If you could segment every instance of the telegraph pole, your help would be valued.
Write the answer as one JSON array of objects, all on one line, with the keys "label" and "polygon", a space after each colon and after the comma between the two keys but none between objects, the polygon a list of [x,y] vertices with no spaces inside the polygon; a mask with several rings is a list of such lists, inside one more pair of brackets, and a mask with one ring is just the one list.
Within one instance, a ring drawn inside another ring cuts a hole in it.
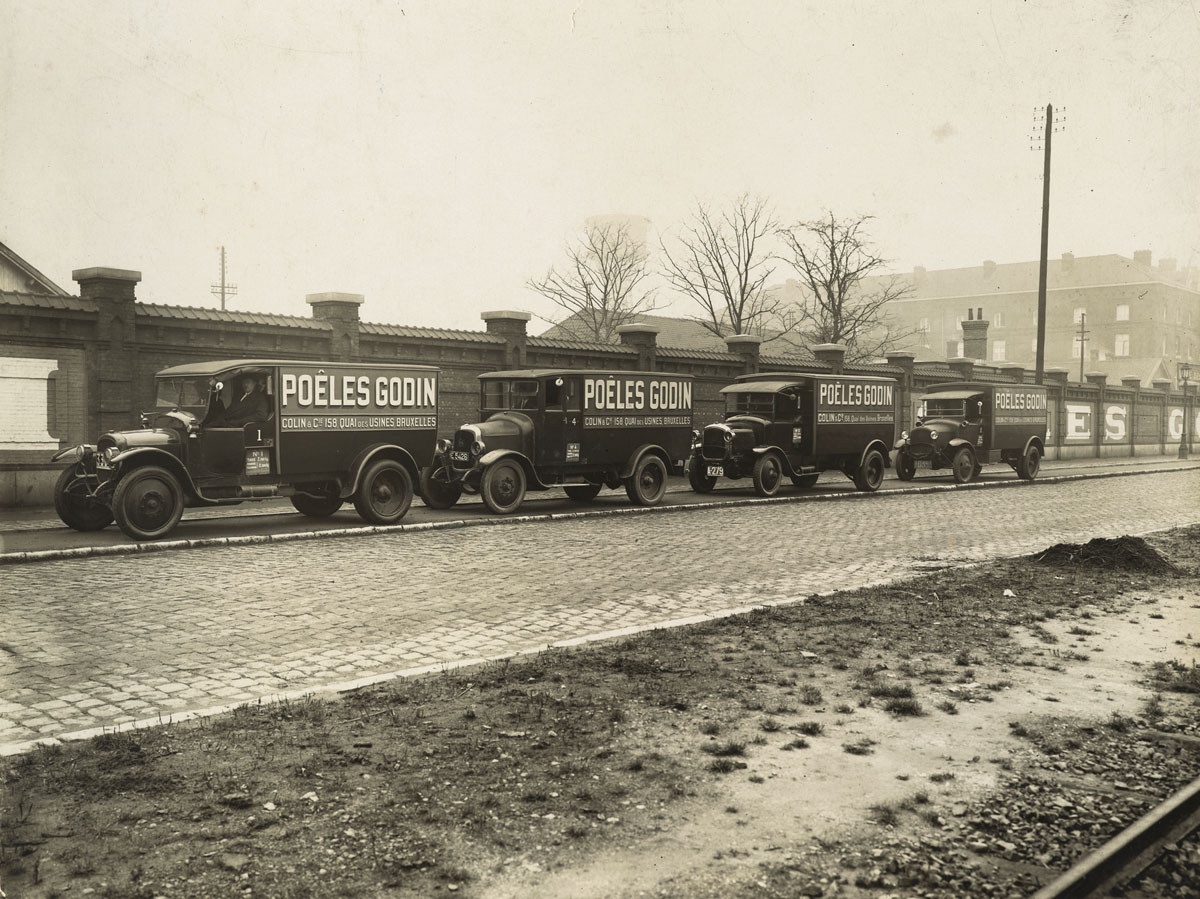
[{"label": "telegraph pole", "polygon": [[227,284],[226,276],[227,272],[226,265],[226,255],[225,246],[220,246],[220,282],[217,284],[212,284],[210,292],[215,296],[219,297],[222,311],[226,310],[226,297],[236,295],[237,293],[237,285]]},{"label": "telegraph pole", "polygon": [[1080,372],[1079,381],[1082,385],[1085,379],[1085,373],[1084,368],[1087,357],[1087,352],[1086,348],[1087,336],[1090,332],[1086,330],[1086,312],[1081,312],[1079,335],[1080,355]]},{"label": "telegraph pole", "polygon": [[[1041,247],[1038,298],[1037,341],[1035,383],[1041,385],[1044,379],[1047,295],[1048,237],[1050,185],[1051,145],[1052,132],[1059,130],[1055,128],[1053,105],[1047,104],[1045,111],[1045,133],[1043,138],[1036,134],[1031,137],[1034,142],[1033,149],[1037,149],[1036,142],[1040,139],[1044,140],[1043,198],[1041,233]],[[1060,121],[1065,122],[1065,114]]]}]

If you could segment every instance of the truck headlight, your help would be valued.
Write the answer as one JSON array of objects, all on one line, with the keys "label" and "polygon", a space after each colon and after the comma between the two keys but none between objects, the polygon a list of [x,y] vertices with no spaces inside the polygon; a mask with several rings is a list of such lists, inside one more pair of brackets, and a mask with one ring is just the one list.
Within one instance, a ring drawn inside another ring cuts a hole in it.
[{"label": "truck headlight", "polygon": [[909,439],[909,433],[904,429],[901,433],[901,440],[906,441]]},{"label": "truck headlight", "polygon": [[932,431],[930,435],[931,440],[936,441],[938,438],[938,432],[934,431]]},{"label": "truck headlight", "polygon": [[733,432],[728,430],[724,432],[723,436],[725,444],[731,444],[733,441]]},{"label": "truck headlight", "polygon": [[436,443],[436,452],[443,454],[449,451],[451,447],[451,441],[446,438],[439,438]]},{"label": "truck headlight", "polygon": [[480,440],[475,440],[472,446],[472,453],[476,456],[482,456],[486,448],[484,442]]},{"label": "truck headlight", "polygon": [[119,454],[120,450],[117,446],[109,446],[104,449],[103,454],[106,459],[110,462]]}]

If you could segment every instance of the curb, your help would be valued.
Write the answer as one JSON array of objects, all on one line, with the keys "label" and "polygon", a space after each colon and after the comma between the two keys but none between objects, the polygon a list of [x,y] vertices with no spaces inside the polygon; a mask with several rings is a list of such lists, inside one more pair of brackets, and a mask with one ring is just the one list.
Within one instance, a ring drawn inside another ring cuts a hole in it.
[{"label": "curb", "polygon": [[682,505],[645,507],[631,506],[622,508],[454,520],[414,524],[380,525],[298,532],[272,535],[253,535],[158,541],[154,542],[29,551],[0,554],[0,565],[151,553],[174,550],[293,542],[297,541],[448,530],[470,527],[492,527],[627,515],[668,514],[759,505],[862,500],[875,497],[907,496],[942,492],[1020,488],[1085,480],[1125,477],[1196,470],[1200,468],[1199,463],[1195,465],[1049,477],[1030,482],[1017,479],[993,482],[975,482],[962,485],[943,484],[895,489],[880,494],[863,492],[769,497],[743,497]]}]

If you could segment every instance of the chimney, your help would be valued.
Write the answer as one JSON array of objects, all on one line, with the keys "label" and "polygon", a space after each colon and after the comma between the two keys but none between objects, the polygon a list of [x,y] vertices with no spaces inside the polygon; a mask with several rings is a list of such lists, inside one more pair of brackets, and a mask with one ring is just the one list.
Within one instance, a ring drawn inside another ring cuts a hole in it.
[{"label": "chimney", "polygon": [[1073,269],[1075,258],[1072,252],[1064,252],[1061,256],[1061,270],[1065,273],[1070,273]]},{"label": "chimney", "polygon": [[1152,264],[1152,252],[1149,250],[1138,250],[1133,253],[1134,262],[1145,267],[1150,268]]},{"label": "chimney", "polygon": [[841,374],[846,350],[846,345],[831,343],[814,345],[811,350],[817,361],[829,365],[833,374]]},{"label": "chimney", "polygon": [[968,320],[962,321],[963,339],[963,358],[986,360],[987,356],[987,339],[988,321],[982,318],[982,309],[977,310],[979,317],[974,317],[973,310],[968,309]]}]

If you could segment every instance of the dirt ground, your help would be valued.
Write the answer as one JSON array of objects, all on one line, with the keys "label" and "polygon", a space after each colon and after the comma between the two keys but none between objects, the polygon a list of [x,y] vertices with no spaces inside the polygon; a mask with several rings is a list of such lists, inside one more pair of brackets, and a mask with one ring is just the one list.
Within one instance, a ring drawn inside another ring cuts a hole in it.
[{"label": "dirt ground", "polygon": [[[1044,556],[939,572],[887,587],[811,598],[746,615],[365,689],[334,698],[244,709],[227,716],[98,738],[5,760],[0,884],[10,897],[287,897],[460,895],[473,897],[1024,896],[1200,773],[1200,528],[1163,534],[1150,543],[1174,568],[1138,541],[1058,549]],[[1130,895],[1200,896],[1200,850],[1189,842],[1130,889]]]}]

